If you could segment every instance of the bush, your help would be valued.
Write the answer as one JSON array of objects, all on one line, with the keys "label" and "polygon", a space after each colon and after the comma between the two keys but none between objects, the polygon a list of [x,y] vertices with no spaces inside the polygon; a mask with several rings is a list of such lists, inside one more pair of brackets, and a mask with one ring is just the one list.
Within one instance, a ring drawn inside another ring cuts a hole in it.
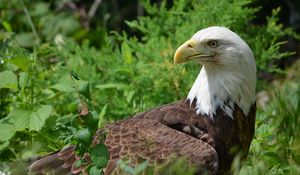
[{"label": "bush", "polygon": [[[170,8],[164,0],[160,5],[143,2],[147,15],[127,23],[129,27],[139,33],[142,37],[129,36],[125,33],[103,33],[99,39],[102,43],[100,48],[92,47],[87,39],[81,43],[76,43],[76,37],[65,31],[51,30],[47,24],[35,22],[42,22],[45,16],[49,15],[54,24],[56,19],[51,17],[52,13],[48,9],[39,16],[36,11],[32,10],[25,14],[26,19],[20,25],[30,24],[32,30],[29,34],[36,39],[21,38],[21,33],[13,33],[16,27],[9,19],[1,24],[5,27],[0,34],[1,43],[0,62],[0,107],[0,146],[1,162],[8,162],[26,159],[34,155],[48,153],[60,149],[63,145],[78,142],[73,133],[87,126],[76,123],[76,119],[80,117],[76,110],[81,105],[86,103],[89,107],[88,111],[98,120],[98,127],[108,122],[124,118],[152,107],[167,103],[184,98],[192,84],[199,70],[199,65],[189,64],[185,66],[175,66],[171,61],[176,48],[200,29],[214,25],[219,25],[228,27],[242,36],[248,43],[254,52],[259,70],[280,71],[272,62],[277,59],[290,55],[291,53],[280,53],[279,48],[285,42],[279,42],[282,37],[293,32],[289,29],[284,29],[277,21],[277,16],[279,9],[274,10],[266,25],[257,26],[251,23],[259,9],[249,7],[250,0],[221,1],[215,0],[204,0],[199,2],[188,0],[179,0]],[[75,18],[67,18],[73,29],[80,30]],[[25,12],[29,9],[24,5]],[[8,164],[2,163],[3,168]],[[70,29],[66,26],[62,29]]]}]

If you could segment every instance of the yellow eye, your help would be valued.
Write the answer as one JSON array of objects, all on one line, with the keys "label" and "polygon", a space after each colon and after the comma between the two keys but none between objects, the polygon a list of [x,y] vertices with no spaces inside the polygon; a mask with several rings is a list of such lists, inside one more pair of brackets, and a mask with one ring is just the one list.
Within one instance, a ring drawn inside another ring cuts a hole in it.
[{"label": "yellow eye", "polygon": [[212,41],[208,41],[208,45],[213,48],[217,47],[218,46],[218,42],[215,40],[210,40]]}]

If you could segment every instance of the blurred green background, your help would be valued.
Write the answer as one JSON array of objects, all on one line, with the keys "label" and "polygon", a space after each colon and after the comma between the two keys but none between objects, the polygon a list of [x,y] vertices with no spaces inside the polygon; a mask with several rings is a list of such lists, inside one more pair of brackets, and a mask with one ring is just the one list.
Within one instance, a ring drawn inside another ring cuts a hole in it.
[{"label": "blurred green background", "polygon": [[140,1],[104,0],[85,1],[75,0],[33,0],[0,0],[0,155],[0,173],[11,174],[24,174],[31,159],[38,155],[44,155],[60,149],[67,144],[77,144],[76,132],[85,127],[78,120],[78,109],[82,112],[87,109],[97,121],[97,128],[107,123],[130,116],[153,107],[185,98],[201,67],[193,63],[173,66],[172,57],[177,47],[199,30],[206,27],[216,25],[226,26],[236,32],[250,45],[255,55],[258,69],[257,102],[258,106],[255,138],[252,143],[247,161],[242,166],[237,158],[232,167],[236,174],[300,174],[300,64],[298,60],[299,42],[299,23],[297,7],[299,3],[295,1],[215,0]]}]

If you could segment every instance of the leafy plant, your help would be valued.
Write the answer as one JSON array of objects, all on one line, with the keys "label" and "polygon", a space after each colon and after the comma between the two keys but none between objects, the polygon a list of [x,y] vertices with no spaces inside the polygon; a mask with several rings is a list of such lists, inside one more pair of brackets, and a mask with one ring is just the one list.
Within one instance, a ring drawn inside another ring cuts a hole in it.
[{"label": "leafy plant", "polygon": [[[259,70],[275,72],[280,72],[273,60],[290,56],[290,52],[279,52],[280,47],[286,43],[281,41],[282,36],[295,35],[290,29],[278,24],[278,15],[279,9],[275,9],[265,25],[256,25],[251,22],[259,8],[253,8],[248,5],[253,1],[245,0],[224,1],[212,0],[193,1],[189,0],[180,0],[171,5],[164,1],[159,4],[153,4],[148,1],[142,2],[147,15],[132,21],[126,21],[129,27],[139,35],[131,36],[124,32],[120,33],[115,32],[105,33],[106,29],[90,29],[91,33],[102,32],[89,40],[82,40],[83,36],[90,38],[86,33],[75,13],[69,12],[58,12],[50,8],[58,4],[51,5],[47,2],[41,1],[32,4],[25,1],[0,4],[3,9],[0,34],[0,143],[1,166],[11,171],[7,162],[22,161],[37,154],[44,155],[57,150],[67,144],[74,144],[78,145],[77,153],[81,155],[86,151],[92,156],[103,156],[100,162],[94,158],[90,172],[96,174],[101,171],[107,157],[107,153],[101,145],[94,148],[90,147],[91,137],[97,128],[113,121],[127,117],[150,108],[184,98],[192,84],[199,70],[199,65],[189,64],[185,66],[173,66],[172,59],[175,49],[183,42],[200,29],[214,25],[219,25],[228,27],[243,37],[254,51]],[[285,98],[280,96],[270,108],[282,117],[276,119],[271,112],[262,111],[258,113],[256,138],[253,143],[248,161],[240,173],[265,173],[298,172],[297,134],[298,110],[298,103],[291,105],[286,102],[292,99],[294,104],[296,96],[293,94]],[[25,165],[19,163],[20,171],[25,171]],[[96,48],[93,44],[96,39],[100,42]],[[284,144],[288,149],[280,149]],[[285,163],[286,158],[293,163]],[[98,155],[98,148],[102,154]]]}]

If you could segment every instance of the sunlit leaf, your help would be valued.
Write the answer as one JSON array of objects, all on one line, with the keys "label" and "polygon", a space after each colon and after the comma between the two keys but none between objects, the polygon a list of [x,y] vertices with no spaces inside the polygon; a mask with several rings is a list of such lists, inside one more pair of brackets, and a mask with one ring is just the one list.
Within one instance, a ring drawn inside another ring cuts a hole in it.
[{"label": "sunlit leaf", "polygon": [[29,70],[30,65],[30,61],[28,57],[22,56],[17,56],[19,57],[15,57],[11,59],[9,59],[6,61],[15,65],[19,68],[26,72]]},{"label": "sunlit leaf", "polygon": [[16,75],[11,71],[2,71],[4,72],[0,72],[0,88],[4,88],[17,89],[17,84],[18,84]]},{"label": "sunlit leaf", "polygon": [[35,111],[20,109],[16,109],[9,113],[8,117],[9,121],[13,124],[16,129],[16,130],[20,131],[26,129],[37,131],[39,131],[44,125],[46,120],[50,115],[53,109],[52,106],[48,105],[43,105]]},{"label": "sunlit leaf", "polygon": [[12,124],[0,123],[0,142],[7,141],[11,139],[14,135],[16,131],[15,127]]},{"label": "sunlit leaf", "polygon": [[121,48],[122,52],[122,56],[125,62],[125,63],[130,64],[132,63],[132,55],[131,51],[132,52],[129,46],[126,42],[123,42]]},{"label": "sunlit leaf", "polygon": [[111,88],[120,89],[125,89],[127,86],[125,84],[115,83],[108,83],[106,84],[96,85],[96,88],[101,89],[107,89]]}]

